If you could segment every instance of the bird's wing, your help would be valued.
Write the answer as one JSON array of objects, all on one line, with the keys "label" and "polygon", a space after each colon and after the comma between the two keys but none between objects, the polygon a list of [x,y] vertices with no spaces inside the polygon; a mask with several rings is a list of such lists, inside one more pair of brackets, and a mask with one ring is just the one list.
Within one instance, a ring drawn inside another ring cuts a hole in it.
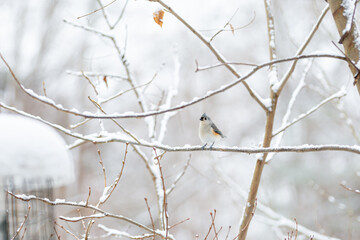
[{"label": "bird's wing", "polygon": [[211,125],[211,127],[214,129],[215,133],[216,133],[220,135],[221,137],[225,137],[222,133],[213,122]]}]

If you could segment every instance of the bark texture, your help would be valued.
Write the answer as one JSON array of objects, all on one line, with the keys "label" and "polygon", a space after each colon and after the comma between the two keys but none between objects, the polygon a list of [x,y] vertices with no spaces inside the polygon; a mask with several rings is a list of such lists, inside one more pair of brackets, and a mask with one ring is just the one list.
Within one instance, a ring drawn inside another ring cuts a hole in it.
[{"label": "bark texture", "polygon": [[[351,59],[356,64],[359,60],[359,56],[360,46],[355,43],[360,43],[359,34],[353,17],[348,14],[343,14],[345,13],[344,2],[350,2],[345,0],[328,0],[329,5],[340,36],[340,41],[338,42],[344,45],[345,53],[349,59]],[[351,64],[349,64],[350,69],[352,72],[354,77],[358,76],[358,70]],[[350,29],[346,30],[346,25],[349,17],[352,22]],[[360,95],[360,82],[357,77],[358,81],[357,82],[355,78],[354,84],[358,87],[357,88]]]}]

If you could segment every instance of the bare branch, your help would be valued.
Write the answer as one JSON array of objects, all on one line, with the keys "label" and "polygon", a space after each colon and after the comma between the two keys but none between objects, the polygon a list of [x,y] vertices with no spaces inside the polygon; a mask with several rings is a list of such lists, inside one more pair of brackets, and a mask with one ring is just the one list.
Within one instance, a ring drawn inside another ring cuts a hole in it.
[{"label": "bare branch", "polygon": [[20,232],[24,226],[25,223],[28,218],[30,211],[31,207],[29,203],[28,206],[27,213],[25,214],[23,222],[21,223],[19,227],[16,231],[14,236],[10,239],[13,240],[14,240]]},{"label": "bare branch", "polygon": [[341,186],[345,189],[351,192],[353,192],[357,194],[360,194],[360,190],[354,189],[351,188],[346,186],[345,184],[341,183],[340,186]]},{"label": "bare branch", "polygon": [[[35,99],[53,107],[58,110],[67,113],[86,118],[108,119],[115,118],[141,118],[145,117],[152,116],[182,109],[190,106],[220,93],[224,92],[242,82],[251,76],[255,73],[262,68],[269,66],[283,60],[279,60],[262,64],[257,66],[248,73],[242,77],[236,80],[213,91],[210,91],[205,95],[201,97],[194,97],[191,101],[183,103],[173,107],[156,111],[151,111],[140,113],[136,113],[110,114],[106,115],[94,114],[86,112],[82,113],[78,111],[65,108],[61,105],[56,103],[51,99],[43,96],[39,96],[30,89],[26,89],[18,80],[10,67],[0,53],[0,56],[8,68],[12,75],[14,79],[23,91],[30,96]],[[335,58],[346,60],[343,56],[326,55],[325,57],[337,57]],[[294,59],[288,59],[283,61],[290,61]]]},{"label": "bare branch", "polygon": [[[196,30],[186,21],[179,15],[169,6],[166,4],[161,0],[151,0],[149,1],[157,2],[161,5],[182,23],[201,40],[210,50],[219,61],[224,64],[227,69],[237,78],[240,78],[240,74],[237,73],[236,69],[231,66],[231,65],[227,64],[225,59],[211,43],[211,42],[206,39],[201,33]],[[260,97],[252,88],[244,81],[242,81],[243,84],[248,91],[251,97],[266,111],[267,111],[267,109]]]},{"label": "bare branch", "polygon": [[[278,63],[283,63],[291,61],[295,61],[303,59],[312,58],[333,58],[342,60],[347,61],[346,57],[345,57],[338,55],[330,54],[322,53],[324,54],[316,53],[318,54],[314,54],[300,55],[296,56],[287,58],[273,60],[266,63],[260,64],[247,63],[235,62],[227,62],[227,64],[234,65],[241,65],[259,67],[261,68],[271,66]],[[212,66],[200,67],[198,65],[196,61],[196,65],[197,67],[195,71],[195,72],[200,71],[207,70],[213,68],[224,66],[222,63],[213,65]]]},{"label": "bare branch", "polygon": [[107,185],[106,176],[106,172],[102,159],[100,149],[96,146],[97,147],[97,151],[99,158],[99,162],[102,168],[104,180],[104,187],[108,186]]},{"label": "bare branch", "polygon": [[[155,231],[155,227],[151,212],[147,199],[148,198],[144,198],[147,208],[151,222],[153,230]],[[156,237],[154,233],[153,238],[153,240],[155,240],[155,236]]]},{"label": "bare branch", "polygon": [[87,77],[83,71],[81,71],[82,75],[89,83],[92,87],[96,95],[100,95],[99,94],[97,90],[96,87],[93,83],[89,78],[88,75]]},{"label": "bare branch", "polygon": [[184,175],[189,165],[191,157],[191,154],[190,154],[188,159],[184,167],[182,172],[177,176],[170,188],[168,188],[166,192],[167,192],[167,195],[169,195],[174,189],[177,183]]},{"label": "bare branch", "polygon": [[58,226],[62,229],[67,233],[74,237],[75,239],[80,240],[76,235],[69,230],[67,229],[66,228],[55,221],[54,224]]},{"label": "bare branch", "polygon": [[273,137],[284,131],[291,126],[296,123],[305,118],[320,108],[325,104],[335,99],[340,98],[346,95],[346,93],[344,89],[342,89],[336,93],[325,99],[317,105],[312,108],[305,113],[301,114],[291,122],[282,127],[273,134]]},{"label": "bare branch", "polygon": [[82,73],[89,77],[106,77],[107,79],[111,78],[116,79],[127,80],[127,78],[128,77],[119,75],[104,73],[94,72],[80,71],[82,72],[72,71],[69,70],[65,72],[67,73],[67,74],[75,76],[79,76],[79,77],[83,76]]},{"label": "bare branch", "polygon": [[[303,43],[298,50],[296,54],[297,55],[301,55],[304,51],[305,49],[308,45],[315,34],[325,16],[329,9],[329,5],[327,5],[323,10],[316,23],[313,27],[309,34]],[[273,90],[278,94],[282,91],[285,85],[295,69],[297,62],[298,61],[294,61],[287,72],[281,80],[279,84],[280,85],[275,87],[278,88]]]},{"label": "bare branch", "polygon": [[101,10],[102,10],[112,4],[116,1],[118,0],[113,0],[113,1],[109,3],[104,6],[101,5],[101,8],[95,10],[91,12],[78,17],[76,18],[78,19],[88,16]]},{"label": "bare branch", "polygon": [[[47,198],[43,198],[37,197],[33,195],[26,195],[22,194],[20,195],[16,195],[11,192],[8,191],[9,194],[15,198],[18,199],[25,201],[38,201],[51,205],[58,205],[65,206],[78,207],[90,209],[90,210],[94,210],[107,216],[108,217],[116,219],[125,221],[138,227],[151,233],[154,233],[158,236],[162,237],[166,236],[161,233],[162,232],[155,231],[142,224],[124,216],[110,213],[103,210],[95,206],[91,205],[86,205],[85,202],[71,202],[63,200],[58,199],[54,201],[52,201]],[[170,235],[169,238],[173,239]]]}]

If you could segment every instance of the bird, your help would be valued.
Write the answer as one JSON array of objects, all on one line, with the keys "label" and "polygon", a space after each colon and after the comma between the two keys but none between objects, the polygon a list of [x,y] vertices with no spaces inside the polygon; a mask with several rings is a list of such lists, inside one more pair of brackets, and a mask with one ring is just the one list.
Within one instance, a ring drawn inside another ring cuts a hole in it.
[{"label": "bird", "polygon": [[225,137],[223,134],[206,114],[205,112],[200,118],[199,131],[199,137],[202,142],[205,143],[202,147],[203,150],[207,144],[211,144],[209,149],[211,149],[215,142]]}]

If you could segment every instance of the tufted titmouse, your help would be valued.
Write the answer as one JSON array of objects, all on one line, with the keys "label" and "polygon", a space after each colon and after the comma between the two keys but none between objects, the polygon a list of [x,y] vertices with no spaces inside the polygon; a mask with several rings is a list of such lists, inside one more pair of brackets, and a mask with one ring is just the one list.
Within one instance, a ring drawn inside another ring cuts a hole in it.
[{"label": "tufted titmouse", "polygon": [[204,149],[206,145],[211,143],[210,150],[216,141],[217,141],[220,139],[225,137],[222,133],[216,126],[208,116],[207,116],[205,112],[201,117],[200,119],[199,132],[199,136],[202,142],[206,144],[202,147]]}]

